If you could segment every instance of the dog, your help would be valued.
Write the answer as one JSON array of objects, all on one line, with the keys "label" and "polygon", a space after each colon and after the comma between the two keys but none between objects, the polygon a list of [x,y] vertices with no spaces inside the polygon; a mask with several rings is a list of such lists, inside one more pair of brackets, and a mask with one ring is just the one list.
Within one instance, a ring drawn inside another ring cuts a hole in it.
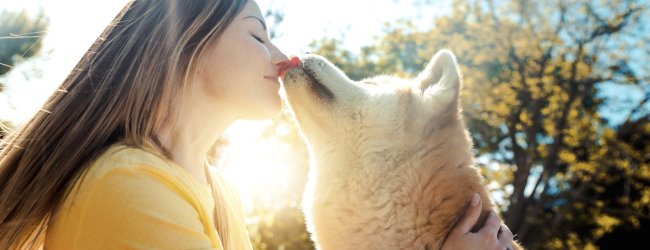
[{"label": "dog", "polygon": [[495,209],[480,172],[474,165],[471,139],[462,119],[459,98],[462,79],[455,57],[450,51],[442,50],[434,56],[423,71],[415,79],[405,79],[389,76],[380,76],[359,81],[350,80],[346,74],[323,57],[313,54],[301,55],[302,67],[292,67],[281,77],[284,95],[310,152],[310,168],[303,200],[303,208],[308,229],[317,248],[322,249],[439,249],[453,227],[462,216],[474,192],[478,194],[483,202],[479,229],[489,213]]}]

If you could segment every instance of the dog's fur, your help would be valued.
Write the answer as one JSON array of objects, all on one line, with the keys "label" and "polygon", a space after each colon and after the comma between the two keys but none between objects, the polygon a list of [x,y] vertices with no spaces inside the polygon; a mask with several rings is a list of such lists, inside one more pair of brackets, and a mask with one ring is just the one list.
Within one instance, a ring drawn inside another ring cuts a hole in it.
[{"label": "dog's fur", "polygon": [[285,95],[309,148],[312,162],[303,204],[308,228],[317,247],[323,249],[439,249],[450,231],[463,214],[473,193],[478,193],[484,203],[480,225],[494,207],[478,169],[474,167],[471,141],[460,114],[459,97],[461,78],[454,55],[448,51],[439,51],[418,78],[407,80],[383,76],[356,82],[349,79],[342,71],[322,57],[311,54],[302,56],[303,67],[289,70],[283,79]]}]

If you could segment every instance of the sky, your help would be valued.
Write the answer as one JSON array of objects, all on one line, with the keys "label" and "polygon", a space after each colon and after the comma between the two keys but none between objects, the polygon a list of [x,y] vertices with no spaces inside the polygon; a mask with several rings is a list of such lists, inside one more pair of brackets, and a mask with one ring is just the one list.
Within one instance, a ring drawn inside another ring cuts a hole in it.
[{"label": "sky", "polygon": [[[0,0],[0,9],[19,10],[24,9],[35,15],[41,8],[51,23],[43,39],[45,56],[20,65],[9,73],[5,81],[9,85],[6,95],[0,95],[0,118],[8,119],[17,122],[23,121],[39,108],[52,91],[59,85],[99,34],[128,1],[124,0]],[[257,0],[263,14],[269,9],[280,10],[284,13],[284,20],[276,27],[279,36],[272,41],[289,56],[307,52],[309,43],[320,38],[344,35],[346,48],[354,51],[365,45],[369,45],[374,37],[380,35],[385,23],[395,21],[401,18],[414,18],[415,8],[412,4],[404,4],[409,1],[382,0],[366,1],[332,0]],[[431,17],[421,18],[421,27],[430,27],[434,16],[449,12],[451,8],[450,1],[437,1],[428,5]],[[25,75],[33,74],[33,68],[38,71],[37,77],[26,78]]]}]

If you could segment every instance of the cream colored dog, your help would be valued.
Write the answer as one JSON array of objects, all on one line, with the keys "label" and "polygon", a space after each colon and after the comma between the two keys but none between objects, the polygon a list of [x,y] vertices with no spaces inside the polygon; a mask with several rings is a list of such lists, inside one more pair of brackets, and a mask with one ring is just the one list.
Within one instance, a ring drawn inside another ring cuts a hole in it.
[{"label": "cream colored dog", "polygon": [[289,70],[282,79],[286,97],[309,148],[312,162],[303,204],[308,227],[316,246],[322,249],[439,249],[450,231],[465,210],[473,193],[479,193],[483,206],[481,222],[494,207],[478,169],[474,167],[471,141],[460,114],[459,99],[461,79],[454,55],[448,51],[441,51],[436,54],[423,72],[415,79],[407,80],[384,76],[356,82],[351,80],[339,69],[322,57],[315,55],[306,55],[301,58],[303,66]]}]

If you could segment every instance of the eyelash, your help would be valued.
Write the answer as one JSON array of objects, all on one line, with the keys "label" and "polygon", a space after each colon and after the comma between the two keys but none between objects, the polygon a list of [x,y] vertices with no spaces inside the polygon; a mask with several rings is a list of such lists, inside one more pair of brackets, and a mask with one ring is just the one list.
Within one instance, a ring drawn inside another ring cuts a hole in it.
[{"label": "eyelash", "polygon": [[251,36],[255,38],[253,39],[255,39],[259,42],[263,44],[265,43],[264,40],[263,41],[260,37],[253,35]]}]

